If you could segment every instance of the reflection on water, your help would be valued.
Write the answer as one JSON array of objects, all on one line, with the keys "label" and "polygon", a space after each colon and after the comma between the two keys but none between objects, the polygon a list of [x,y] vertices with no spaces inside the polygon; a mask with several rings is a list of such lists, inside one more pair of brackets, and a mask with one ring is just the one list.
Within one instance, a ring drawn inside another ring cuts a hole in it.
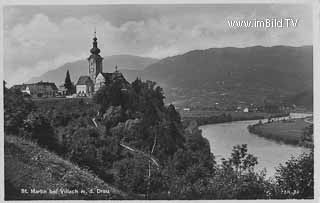
[{"label": "reflection on water", "polygon": [[[221,158],[227,158],[230,156],[233,146],[240,144],[247,144],[248,148],[248,152],[258,157],[258,164],[256,169],[260,170],[266,168],[268,177],[273,176],[275,172],[275,167],[279,166],[280,163],[284,163],[292,156],[297,156],[304,152],[308,152],[309,150],[305,148],[283,144],[260,137],[253,134],[249,133],[247,126],[257,123],[260,120],[253,120],[249,121],[241,121],[218,124],[214,124],[199,126],[202,131],[202,135],[209,140],[212,153],[216,156],[216,160],[219,162]],[[301,118],[306,117],[312,114],[293,113],[289,115],[292,118]]]}]

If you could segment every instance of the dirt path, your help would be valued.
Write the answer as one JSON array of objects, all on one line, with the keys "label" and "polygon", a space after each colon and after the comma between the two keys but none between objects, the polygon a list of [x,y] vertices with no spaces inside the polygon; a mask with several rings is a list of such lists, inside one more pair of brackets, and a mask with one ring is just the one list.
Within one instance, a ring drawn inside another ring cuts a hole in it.
[{"label": "dirt path", "polygon": [[120,143],[120,147],[121,146],[132,152],[137,153],[151,160],[153,164],[157,166],[158,169],[160,169],[160,165],[157,160],[153,157],[142,151],[131,147],[123,143]]}]

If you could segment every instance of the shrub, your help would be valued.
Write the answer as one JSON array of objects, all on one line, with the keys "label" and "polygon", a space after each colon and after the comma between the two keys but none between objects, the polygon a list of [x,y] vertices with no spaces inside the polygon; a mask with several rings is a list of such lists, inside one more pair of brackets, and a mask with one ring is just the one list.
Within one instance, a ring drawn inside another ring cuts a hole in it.
[{"label": "shrub", "polygon": [[4,84],[4,129],[5,133],[19,134],[19,128],[23,128],[23,125],[24,121],[28,115],[34,108],[34,103],[30,100],[32,99],[24,98],[24,97],[21,91],[17,89],[9,89],[5,87],[5,81]]},{"label": "shrub", "polygon": [[34,140],[36,140],[39,145],[47,148],[54,151],[59,152],[60,147],[59,146],[58,141],[55,135],[54,130],[50,124],[49,120],[43,116],[41,115],[30,115],[28,121],[25,123],[24,128],[25,133],[26,131],[26,136]]},{"label": "shrub", "polygon": [[314,154],[312,150],[309,154],[305,153],[296,158],[293,157],[289,160],[283,165],[280,165],[278,169],[275,177],[276,179],[276,183],[278,187],[278,191],[277,198],[282,198],[309,199],[313,199],[314,195]]}]

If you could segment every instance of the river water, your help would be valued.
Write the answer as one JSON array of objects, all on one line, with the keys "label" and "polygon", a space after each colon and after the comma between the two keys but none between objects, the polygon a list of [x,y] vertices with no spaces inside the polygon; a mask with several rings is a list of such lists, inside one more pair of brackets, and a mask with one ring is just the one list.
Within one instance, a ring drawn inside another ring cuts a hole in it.
[{"label": "river water", "polygon": [[[285,163],[285,161],[289,160],[291,156],[297,156],[304,152],[308,152],[310,149],[280,143],[260,137],[256,135],[249,133],[247,126],[255,124],[260,120],[251,120],[249,121],[240,121],[217,124],[212,124],[201,126],[199,127],[202,131],[202,135],[209,140],[211,151],[215,156],[218,163],[221,161],[221,158],[229,158],[232,151],[233,146],[240,144],[247,144],[248,148],[248,153],[250,153],[257,157],[258,157],[258,164],[256,167],[257,170],[261,170],[265,168],[267,171],[267,177],[272,177],[275,172],[275,167],[279,166],[280,163]],[[290,116],[292,118],[302,118],[313,115],[312,114],[298,113],[291,113]],[[267,120],[261,120],[264,122]]]}]

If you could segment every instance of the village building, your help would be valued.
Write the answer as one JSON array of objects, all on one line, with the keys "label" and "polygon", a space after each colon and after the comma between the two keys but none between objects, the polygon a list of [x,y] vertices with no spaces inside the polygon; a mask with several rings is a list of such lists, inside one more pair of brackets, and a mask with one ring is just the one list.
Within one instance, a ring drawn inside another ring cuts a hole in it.
[{"label": "village building", "polygon": [[56,83],[49,82],[45,82],[41,81],[37,83],[24,84],[20,85],[15,85],[11,88],[13,89],[17,89],[19,90],[26,95],[29,95],[34,98],[38,98],[55,97],[58,91],[58,89],[55,84]]},{"label": "village building", "polygon": [[31,92],[29,86],[25,86],[25,89],[22,88],[21,91],[24,95],[25,94],[31,95]]},{"label": "village building", "polygon": [[94,86],[93,82],[89,76],[81,76],[78,81],[76,85],[76,94],[80,97],[87,97],[92,95],[94,91]]},{"label": "village building", "polygon": [[58,96],[66,96],[67,94],[67,90],[64,85],[65,84],[63,84],[59,86],[58,89]]},{"label": "village building", "polygon": [[112,76],[112,73],[102,73],[102,72],[98,74],[95,80],[94,90],[95,92],[99,90],[103,85],[105,85],[106,82],[111,80]]}]

